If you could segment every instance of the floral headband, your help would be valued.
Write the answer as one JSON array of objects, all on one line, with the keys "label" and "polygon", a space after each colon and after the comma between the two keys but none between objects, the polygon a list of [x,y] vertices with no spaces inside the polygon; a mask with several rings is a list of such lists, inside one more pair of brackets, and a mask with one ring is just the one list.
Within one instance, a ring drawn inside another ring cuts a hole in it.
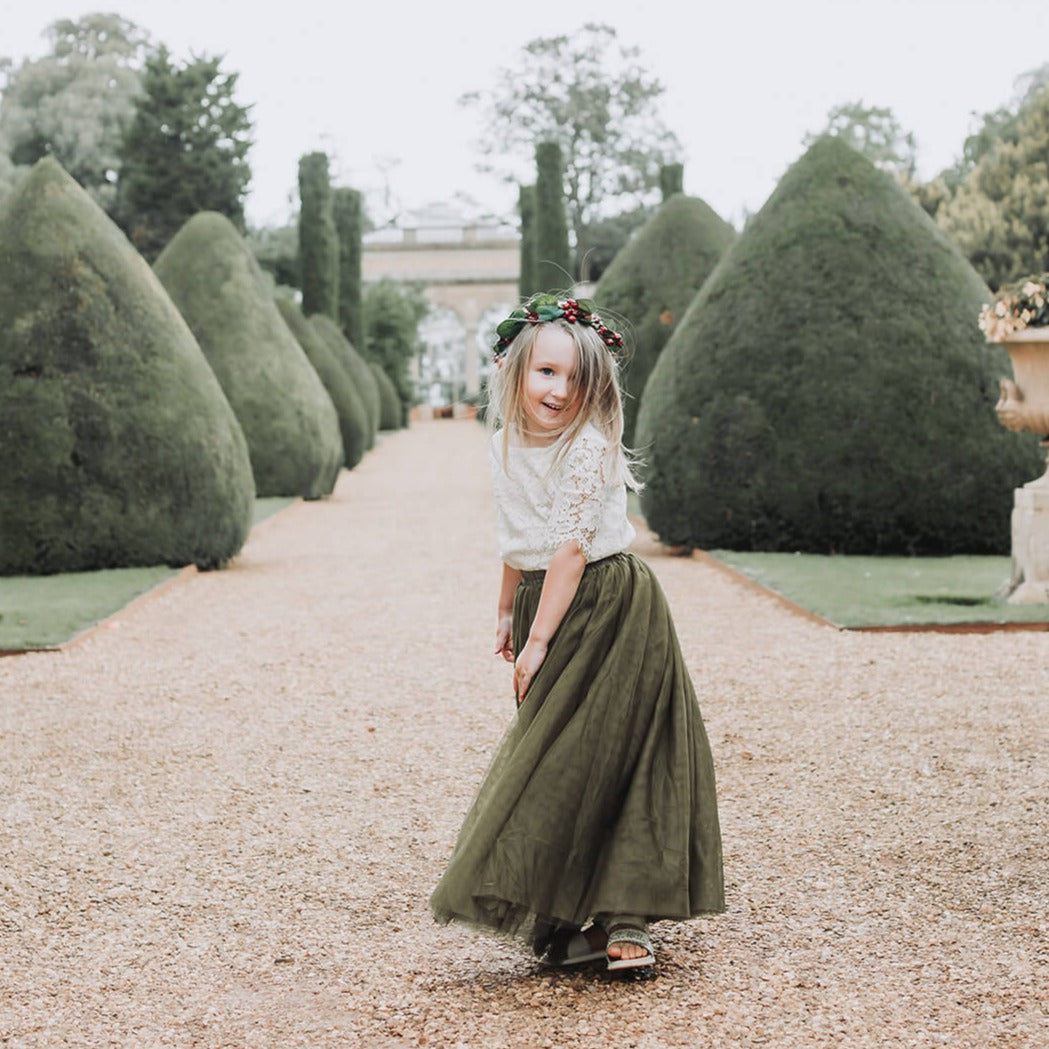
[{"label": "floral headband", "polygon": [[559,299],[555,294],[536,294],[523,306],[515,309],[496,328],[497,340],[493,349],[494,359],[500,360],[511,343],[527,324],[537,324],[562,318],[571,323],[578,323],[592,327],[613,354],[624,345],[620,334],[606,327],[594,312],[592,301],[585,299]]}]

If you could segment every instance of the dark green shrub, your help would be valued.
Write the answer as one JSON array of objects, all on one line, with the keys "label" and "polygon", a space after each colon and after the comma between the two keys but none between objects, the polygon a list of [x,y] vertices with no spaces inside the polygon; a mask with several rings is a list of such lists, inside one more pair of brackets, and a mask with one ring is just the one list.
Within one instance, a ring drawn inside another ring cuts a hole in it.
[{"label": "dark green shrub", "polygon": [[334,220],[327,154],[320,152],[312,152],[300,158],[298,176],[300,199],[299,226],[299,272],[302,294],[302,310],[308,316],[317,313],[323,313],[338,321],[339,245]]},{"label": "dark green shrub", "polygon": [[683,193],[683,163],[669,163],[661,166],[659,176],[662,201],[667,201],[672,195]]},{"label": "dark green shrub", "polygon": [[365,406],[369,423],[369,449],[373,446],[380,426],[381,400],[378,384],[372,369],[362,356],[346,338],[336,323],[324,314],[316,314],[308,318],[309,323],[325,342],[350,376]]},{"label": "dark green shrub", "polygon": [[536,285],[536,191],[534,185],[519,185],[518,209],[520,221],[519,270],[518,289],[522,302],[541,289]]},{"label": "dark green shrub", "polygon": [[162,286],[126,238],[54,159],[44,158],[4,200],[0,216],[0,574],[39,574],[152,564],[220,566],[240,550],[251,526],[254,489],[246,441],[234,414],[197,343]]},{"label": "dark green shrub", "polygon": [[1012,489],[1041,472],[1036,441],[1003,430],[994,413],[997,379],[1011,371],[1001,347],[986,343],[975,321],[990,292],[958,250],[894,180],[838,139],[822,137],[795,163],[708,279],[660,356],[643,394],[635,441],[648,462],[641,505],[650,525],[666,543],[713,548],[879,554],[1002,553],[1008,551]]},{"label": "dark green shrub", "polygon": [[536,146],[537,179],[535,189],[535,258],[533,278],[538,291],[551,291],[572,286],[573,280],[571,252],[569,245],[565,203],[563,159],[560,145],[555,141],[544,141]]},{"label": "dark green shrub", "polygon": [[624,397],[624,440],[629,447],[634,441],[638,405],[646,382],[660,353],[695,296],[736,235],[734,229],[701,200],[678,193],[667,198],[626,245],[617,253],[597,284],[594,298],[614,328],[616,317],[625,321],[628,348],[620,374]]},{"label": "dark green shrub", "polygon": [[318,497],[332,491],[344,458],[337,414],[330,396],[280,314],[262,271],[244,241],[227,218],[213,212],[202,212],[190,219],[171,240],[153,267],[196,337],[223,388],[247,439],[259,497],[287,496]]},{"label": "dark green shrub", "polygon": [[344,465],[351,470],[359,463],[370,444],[370,425],[366,408],[349,375],[320,335],[303,314],[290,289],[278,289],[275,299],[281,315],[317,373],[334,404],[338,417],[345,457]]},{"label": "dark green shrub", "polygon": [[415,383],[410,373],[411,363],[422,350],[419,334],[419,325],[430,309],[428,301],[421,285],[417,283],[403,283],[386,277],[368,283],[363,295],[365,344],[361,352],[367,361],[377,363],[393,384],[402,404],[402,421],[406,424],[416,394]]},{"label": "dark green shrub", "polygon": [[380,419],[379,426],[380,430],[392,430],[402,428],[405,422],[404,415],[404,406],[393,381],[377,362],[369,362],[370,367],[376,379],[380,396]]},{"label": "dark green shrub", "polygon": [[338,268],[338,302],[337,319],[344,334],[352,345],[363,345],[362,264],[363,212],[360,192],[346,187],[337,187],[332,192],[333,218],[337,237],[339,257]]}]

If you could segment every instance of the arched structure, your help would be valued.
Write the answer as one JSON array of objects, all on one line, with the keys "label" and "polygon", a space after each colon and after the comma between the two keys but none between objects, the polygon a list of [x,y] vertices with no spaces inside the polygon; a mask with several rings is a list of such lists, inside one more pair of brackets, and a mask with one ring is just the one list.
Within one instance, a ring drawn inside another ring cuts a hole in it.
[{"label": "arched structure", "polygon": [[[469,224],[431,215],[405,227],[377,230],[363,237],[362,278],[366,284],[384,278],[421,285],[434,310],[451,310],[462,324],[463,334],[453,384],[468,397],[479,393],[488,350],[478,342],[486,320],[496,311],[503,313],[518,303],[519,235],[511,226]],[[425,388],[430,377],[420,374],[419,380]]]}]

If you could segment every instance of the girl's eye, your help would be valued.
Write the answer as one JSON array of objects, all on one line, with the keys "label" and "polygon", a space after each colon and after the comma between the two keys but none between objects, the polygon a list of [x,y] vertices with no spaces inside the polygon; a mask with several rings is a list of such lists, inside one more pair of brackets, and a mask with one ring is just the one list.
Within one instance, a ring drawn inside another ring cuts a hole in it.
[{"label": "girl's eye", "polygon": [[553,375],[553,369],[548,367],[541,367],[539,370],[542,375],[547,376]]}]

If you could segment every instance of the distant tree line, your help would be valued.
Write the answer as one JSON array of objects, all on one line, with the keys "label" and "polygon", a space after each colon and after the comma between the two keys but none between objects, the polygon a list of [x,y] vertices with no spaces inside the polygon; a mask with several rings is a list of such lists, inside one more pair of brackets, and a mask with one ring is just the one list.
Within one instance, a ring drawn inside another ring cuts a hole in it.
[{"label": "distant tree line", "polygon": [[237,75],[224,72],[218,58],[204,56],[176,62],[164,46],[153,44],[145,31],[117,14],[91,14],[77,20],[60,20],[47,29],[51,53],[7,69],[0,102],[0,148],[6,161],[0,165],[0,196],[41,158],[53,156],[124,231],[150,262],[182,224],[199,211],[216,211],[228,217],[241,232],[245,231],[244,206],[252,174],[247,158],[252,141],[250,108],[235,101]]}]

